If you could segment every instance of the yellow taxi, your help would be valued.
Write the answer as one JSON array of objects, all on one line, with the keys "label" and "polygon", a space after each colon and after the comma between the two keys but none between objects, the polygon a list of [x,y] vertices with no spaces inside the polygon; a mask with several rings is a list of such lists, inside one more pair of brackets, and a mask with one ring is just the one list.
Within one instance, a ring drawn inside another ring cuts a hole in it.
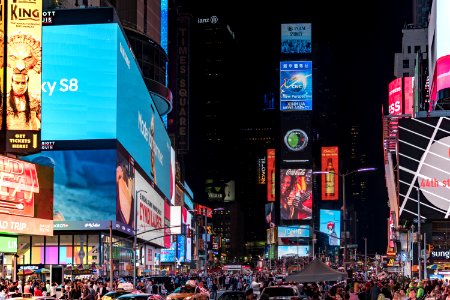
[{"label": "yellow taxi", "polygon": [[166,300],[209,300],[210,296],[208,292],[206,291],[201,291],[199,287],[197,285],[194,280],[188,280],[184,286],[179,287],[166,297]]}]

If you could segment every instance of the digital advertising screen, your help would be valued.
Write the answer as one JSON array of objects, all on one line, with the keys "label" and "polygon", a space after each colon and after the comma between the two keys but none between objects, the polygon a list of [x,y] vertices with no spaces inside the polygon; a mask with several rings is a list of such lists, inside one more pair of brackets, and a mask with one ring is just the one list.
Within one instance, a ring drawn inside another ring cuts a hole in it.
[{"label": "digital advertising screen", "polygon": [[312,206],[313,202],[312,187],[312,169],[280,169],[280,216],[281,220],[308,220],[312,218]]},{"label": "digital advertising screen", "polygon": [[321,196],[322,200],[339,200],[339,160],[338,149],[337,145],[332,147],[321,147],[321,172],[326,172],[323,174],[321,174]]},{"label": "digital advertising screen", "polygon": [[333,210],[321,209],[320,212],[320,222],[319,231],[325,233],[328,237],[328,246],[339,246],[341,241],[340,242],[341,228],[341,211],[337,210]]},{"label": "digital advertising screen", "polygon": [[171,175],[171,144],[162,120],[157,111],[133,56],[123,35],[117,24],[110,24],[96,24],[45,26],[43,36],[46,45],[43,52],[43,62],[45,66],[42,85],[43,111],[42,142],[88,140],[118,139],[134,160],[154,182],[167,198],[171,197]]},{"label": "digital advertising screen", "polygon": [[17,159],[5,156],[0,156],[0,162],[2,167],[0,184],[2,191],[2,198],[0,201],[0,221],[1,227],[0,232],[11,233],[53,236],[53,204],[54,199],[53,176],[54,172],[52,168],[31,162],[27,160]]},{"label": "digital advertising screen", "polygon": [[282,61],[280,64],[280,111],[307,111],[312,110],[312,103],[313,99],[312,90],[312,61]]},{"label": "digital advertising screen", "polygon": [[116,139],[117,103],[117,43],[117,37],[119,29],[117,24],[83,24],[83,25],[43,26],[43,39],[46,46],[43,49],[43,63],[45,67],[42,76],[42,93],[43,109],[42,140],[53,141],[103,139]]},{"label": "digital advertising screen", "polygon": [[266,161],[267,165],[266,168],[267,172],[267,178],[266,182],[267,190],[267,201],[270,202],[274,202],[275,200],[275,175],[276,171],[275,166],[275,149],[267,149],[267,157]]},{"label": "digital advertising screen", "polygon": [[294,226],[278,226],[278,231],[277,235],[278,239],[278,245],[307,245],[310,241],[310,226],[306,225],[298,225]]},{"label": "digital advertising screen", "polygon": [[[41,83],[42,75],[42,0],[34,0],[32,1],[10,1],[5,15],[3,10],[7,4],[3,0],[1,4],[1,25],[3,25],[3,17],[6,16],[6,34],[1,36],[2,49],[6,47],[6,63],[4,63],[2,54],[2,70],[6,64],[6,77],[4,81],[7,85],[2,88],[2,92],[6,92],[6,105],[0,106],[1,116],[6,116],[6,152],[20,154],[40,152],[40,140],[42,117]],[[4,37],[8,37],[7,42],[4,46]],[[3,107],[7,108],[3,114]],[[2,81],[4,75],[2,71]]]},{"label": "digital advertising screen", "polygon": [[[62,230],[68,227],[67,223],[71,221],[89,221],[116,220],[116,208],[115,204],[116,194],[116,170],[117,152],[114,148],[109,150],[81,150],[47,151],[23,157],[28,161],[45,166],[54,168],[54,179],[53,190],[54,196],[53,215],[55,227]],[[87,226],[86,229],[98,229]],[[62,227],[57,227],[59,223]]]},{"label": "digital advertising screen", "polygon": [[177,258],[179,262],[185,262],[186,260],[186,240],[185,235],[178,235],[177,238],[178,243],[177,244]]},{"label": "digital advertising screen", "polygon": [[275,223],[275,218],[274,203],[266,203],[265,206],[265,220],[266,228],[268,228],[275,227],[276,221]]},{"label": "digital advertising screen", "polygon": [[399,137],[398,146],[399,168],[399,192],[400,204],[399,213],[400,219],[417,219],[418,211],[418,201],[420,201],[420,216],[429,219],[448,219],[450,210],[450,176],[448,170],[450,170],[449,148],[450,142],[450,119],[446,117],[429,117],[427,118],[403,118],[399,120]]},{"label": "digital advertising screen", "polygon": [[397,78],[395,79],[389,83],[388,90],[389,95],[388,100],[389,108],[388,110],[390,115],[397,115],[402,114],[403,110],[402,108],[403,100],[402,102],[403,95],[402,82],[402,78]]},{"label": "digital advertising screen", "polygon": [[117,138],[134,159],[153,181],[166,197],[170,199],[172,189],[170,184],[176,184],[171,179],[171,152],[172,146],[164,124],[149,93],[140,71],[126,40],[120,30],[118,33],[118,42],[116,46],[117,68],[117,89],[118,93],[117,98]]},{"label": "digital advertising screen", "polygon": [[139,238],[156,244],[164,248],[164,200],[152,186],[145,179],[137,170],[135,173],[135,199],[137,199],[137,232]]},{"label": "digital advertising screen", "polygon": [[308,246],[301,246],[293,245],[295,246],[281,245],[283,246],[278,246],[278,259],[290,258],[301,257],[305,257],[310,255],[309,252],[310,247]]},{"label": "digital advertising screen", "polygon": [[311,39],[312,35],[311,30],[311,23],[291,23],[287,24],[281,24],[281,54],[310,54],[311,52],[312,44]]},{"label": "digital advertising screen", "polygon": [[160,262],[163,263],[171,262],[175,262],[176,254],[177,243],[176,242],[172,242],[170,248],[164,248],[159,251],[161,251],[160,256]]},{"label": "digital advertising screen", "polygon": [[311,165],[312,159],[312,116],[309,112],[305,112],[300,115],[298,114],[288,114],[281,119],[281,129],[282,139],[280,148],[281,168],[288,167],[293,164],[297,165]]}]

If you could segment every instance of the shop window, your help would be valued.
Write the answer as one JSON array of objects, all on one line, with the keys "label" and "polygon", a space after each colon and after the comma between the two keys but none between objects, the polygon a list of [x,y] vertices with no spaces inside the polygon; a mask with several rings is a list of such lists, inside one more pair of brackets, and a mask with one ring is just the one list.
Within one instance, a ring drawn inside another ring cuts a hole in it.
[{"label": "shop window", "polygon": [[30,264],[31,252],[30,248],[31,242],[31,237],[26,235],[24,235],[18,237],[18,249],[17,256],[18,254],[17,263],[20,265]]},{"label": "shop window", "polygon": [[48,236],[50,237],[46,237],[45,259],[45,264],[58,264],[58,236]]},{"label": "shop window", "polygon": [[73,236],[71,235],[60,235],[60,239],[59,258],[59,263],[67,265],[68,264],[73,264],[73,256],[74,258],[73,252],[74,254],[73,247]]},{"label": "shop window", "polygon": [[31,242],[32,240],[31,260],[31,264],[44,264],[45,258],[44,260],[45,249],[44,240],[44,236],[32,236]]},{"label": "shop window", "polygon": [[96,265],[97,267],[100,263],[100,250],[99,235],[89,235],[88,238],[88,246],[87,263],[91,266]]},{"label": "shop window", "polygon": [[87,248],[87,236],[85,235],[75,235],[74,238],[74,264],[77,265],[83,265],[87,263],[87,253],[88,255]]}]

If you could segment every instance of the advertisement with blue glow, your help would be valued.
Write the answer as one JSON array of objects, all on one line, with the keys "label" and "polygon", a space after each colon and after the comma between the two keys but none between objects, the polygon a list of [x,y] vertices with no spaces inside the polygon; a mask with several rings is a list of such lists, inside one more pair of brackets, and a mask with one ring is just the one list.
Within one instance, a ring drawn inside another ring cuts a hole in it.
[{"label": "advertisement with blue glow", "polygon": [[306,225],[299,225],[297,226],[279,226],[278,229],[278,236],[279,238],[284,237],[310,237],[310,226]]},{"label": "advertisement with blue glow", "polygon": [[[116,208],[115,204],[116,192],[116,149],[109,150],[77,150],[55,151],[47,151],[24,157],[22,159],[45,166],[54,167],[54,214],[53,216],[55,224],[65,224],[69,221],[89,221],[116,220]],[[54,229],[64,229],[57,226]],[[87,229],[97,229],[88,227]]]},{"label": "advertisement with blue glow", "polygon": [[280,63],[280,111],[307,111],[312,110],[312,61],[284,61]]},{"label": "advertisement with blue glow", "polygon": [[170,199],[171,183],[170,177],[171,159],[171,143],[164,125],[154,104],[131,52],[125,39],[119,30],[118,38],[117,55],[118,74],[117,81],[118,85],[117,112],[117,138],[124,147],[145,172],[146,172],[166,197]]},{"label": "advertisement with blue glow", "polygon": [[162,263],[171,262],[175,262],[175,253],[177,245],[177,243],[175,242],[171,242],[171,247],[169,248],[164,248],[159,251],[161,251],[160,256],[160,262]]},{"label": "advertisement with blue glow", "polygon": [[278,246],[278,257],[279,259],[286,258],[302,257],[309,256],[309,246]]},{"label": "advertisement with blue glow", "polygon": [[325,233],[328,237],[329,243],[328,241],[329,246],[340,246],[340,237],[341,229],[340,225],[341,217],[341,211],[337,210],[332,210],[320,209],[320,222],[319,231]]},{"label": "advertisement with blue glow", "polygon": [[42,140],[55,141],[65,140],[116,139],[117,97],[117,40],[118,28],[117,24],[85,24],[81,25],[59,26],[43,26],[43,33],[43,60],[42,87],[42,112],[43,118],[41,136]]},{"label": "advertisement with blue glow", "polygon": [[43,63],[46,67],[43,73],[42,92],[43,110],[42,141],[65,141],[111,139],[118,139],[134,159],[151,178],[166,197],[170,197],[170,156],[171,144],[163,123],[157,111],[132,54],[124,37],[117,24],[98,24],[84,25],[44,26]]},{"label": "advertisement with blue glow", "polygon": [[288,24],[281,24],[281,53],[286,54],[304,54],[311,53],[311,35],[311,23],[292,23]]},{"label": "advertisement with blue glow", "polygon": [[186,260],[185,237],[184,235],[178,235],[177,238],[178,243],[177,248],[177,258],[179,262],[185,262]]}]

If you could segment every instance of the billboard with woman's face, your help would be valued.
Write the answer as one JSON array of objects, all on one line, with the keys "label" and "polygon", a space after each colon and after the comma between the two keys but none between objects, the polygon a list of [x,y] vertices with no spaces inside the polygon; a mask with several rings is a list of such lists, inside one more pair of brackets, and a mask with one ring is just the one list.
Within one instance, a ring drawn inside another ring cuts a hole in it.
[{"label": "billboard with woman's face", "polygon": [[280,169],[280,216],[281,220],[304,220],[312,218],[312,169]]}]

